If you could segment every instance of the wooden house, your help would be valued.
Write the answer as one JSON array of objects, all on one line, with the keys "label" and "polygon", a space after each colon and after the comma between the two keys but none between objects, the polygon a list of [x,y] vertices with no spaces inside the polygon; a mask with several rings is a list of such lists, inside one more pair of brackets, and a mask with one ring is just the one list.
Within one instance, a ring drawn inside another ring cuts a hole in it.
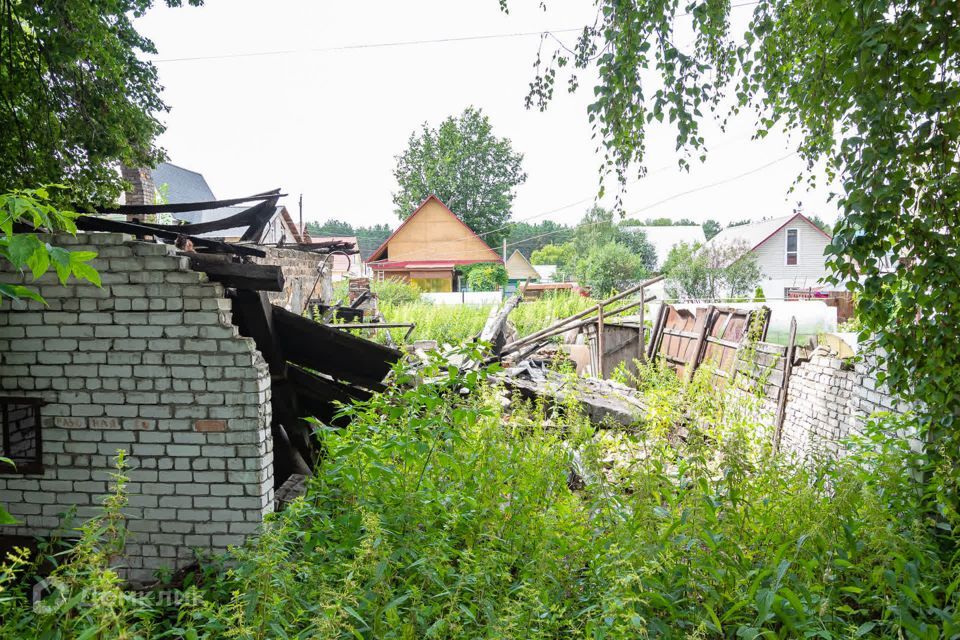
[{"label": "wooden house", "polygon": [[535,282],[539,281],[541,277],[538,271],[533,267],[529,261],[519,250],[515,250],[506,263],[506,268],[510,284],[518,284],[525,281],[530,282]]},{"label": "wooden house", "polygon": [[429,292],[451,292],[459,290],[458,267],[471,264],[493,262],[503,264],[502,258],[435,196],[431,195],[416,209],[370,257],[367,262],[375,279],[397,278],[416,284],[423,290]]}]

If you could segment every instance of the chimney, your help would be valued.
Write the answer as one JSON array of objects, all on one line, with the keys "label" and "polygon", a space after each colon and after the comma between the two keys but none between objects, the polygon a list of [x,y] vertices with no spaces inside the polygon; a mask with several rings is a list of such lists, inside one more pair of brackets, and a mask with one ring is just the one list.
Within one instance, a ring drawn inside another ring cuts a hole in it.
[{"label": "chimney", "polygon": [[124,200],[125,204],[134,205],[151,205],[155,204],[155,189],[150,169],[146,168],[133,168],[122,165],[121,171],[122,179],[130,184],[130,189],[126,191]]}]

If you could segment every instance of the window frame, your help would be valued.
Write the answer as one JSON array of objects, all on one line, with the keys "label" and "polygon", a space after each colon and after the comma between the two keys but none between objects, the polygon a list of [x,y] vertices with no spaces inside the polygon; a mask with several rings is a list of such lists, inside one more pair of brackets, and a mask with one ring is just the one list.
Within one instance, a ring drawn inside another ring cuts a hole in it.
[{"label": "window frame", "polygon": [[[791,267],[799,266],[800,242],[800,237],[799,228],[795,227],[793,228],[789,228],[785,230],[784,261],[785,266],[793,266]],[[792,253],[789,249],[789,239],[791,231],[795,232],[796,242],[796,248]],[[789,261],[790,254],[793,253],[795,257],[795,261],[792,265]]]},{"label": "window frame", "polygon": [[0,396],[0,449],[0,455],[12,459],[7,453],[9,438],[9,427],[8,412],[10,404],[28,405],[32,406],[34,413],[35,454],[32,460],[26,461],[20,461],[14,460],[16,467],[10,467],[7,463],[0,464],[0,476],[40,475],[44,473],[41,420],[42,422],[41,407],[47,404],[43,399],[35,397],[7,396]]}]

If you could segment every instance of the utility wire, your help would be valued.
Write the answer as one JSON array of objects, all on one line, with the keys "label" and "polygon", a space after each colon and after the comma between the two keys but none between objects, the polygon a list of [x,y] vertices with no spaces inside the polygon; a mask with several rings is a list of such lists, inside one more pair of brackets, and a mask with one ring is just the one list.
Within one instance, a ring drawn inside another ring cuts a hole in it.
[{"label": "utility wire", "polygon": [[317,48],[307,48],[239,53],[219,54],[173,58],[163,58],[147,59],[150,63],[168,63],[267,56],[361,50],[368,49],[403,47],[423,45],[515,38],[535,36],[541,36],[547,33],[564,33],[581,32],[583,28],[568,28],[562,29],[493,34],[485,34],[469,36],[414,40],[364,43]]},{"label": "utility wire", "polygon": [[[668,201],[687,195],[732,182],[761,171],[768,168],[793,156],[797,155],[797,152],[792,152],[748,171],[711,183],[677,193],[661,200],[627,213],[633,215],[651,208]],[[610,223],[606,220],[596,221],[597,222],[582,223],[569,228],[560,229],[532,236],[519,241],[506,244],[507,249],[533,240],[561,233],[569,232],[577,229]],[[488,253],[486,251],[470,251],[463,255]]]},{"label": "utility wire", "polygon": [[[371,49],[404,47],[450,43],[517,38],[535,36],[545,37],[565,33],[583,33],[584,27],[573,28],[551,29],[523,32],[484,34],[427,39],[362,43],[327,47],[245,52],[180,57],[176,58],[147,58],[148,63],[169,63],[212,60],[312,53],[322,53]],[[759,4],[759,0],[752,0],[744,2],[731,4],[729,8],[734,9]],[[676,17],[689,16],[689,12],[676,14]]]}]

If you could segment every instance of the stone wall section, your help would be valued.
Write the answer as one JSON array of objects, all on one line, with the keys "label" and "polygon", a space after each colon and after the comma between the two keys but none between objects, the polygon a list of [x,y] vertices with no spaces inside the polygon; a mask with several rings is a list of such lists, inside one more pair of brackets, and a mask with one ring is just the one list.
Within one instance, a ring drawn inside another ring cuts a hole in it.
[{"label": "stone wall section", "polygon": [[878,361],[877,355],[867,354],[855,361],[839,359],[822,347],[815,350],[808,359],[794,365],[789,383],[785,419],[781,434],[781,449],[805,457],[823,455],[835,456],[840,454],[841,440],[859,432],[866,420],[879,411],[905,413],[909,407],[877,381],[877,370],[873,367]]},{"label": "stone wall section", "polygon": [[271,303],[282,307],[297,314],[301,314],[310,298],[320,298],[328,302],[332,297],[332,271],[329,267],[325,269],[323,277],[318,280],[318,269],[327,256],[302,250],[271,247],[259,247],[267,253],[266,258],[254,258],[255,263],[277,265],[282,267],[285,283],[283,292],[269,292],[268,297]]},{"label": "stone wall section", "polygon": [[[100,272],[103,287],[72,281],[62,287],[51,272],[34,284],[49,304],[0,302],[0,396],[42,397],[43,474],[27,475],[9,471],[0,475],[0,500],[21,523],[0,529],[2,533],[45,536],[64,526],[60,515],[73,506],[80,521],[97,513],[107,491],[117,449],[128,452],[129,501],[126,575],[134,581],[148,581],[159,567],[176,569],[192,561],[195,548],[219,553],[255,531],[273,505],[270,379],[268,368],[251,339],[240,337],[231,320],[231,305],[220,284],[208,282],[205,274],[194,272],[173,247],[135,241],[122,234],[84,234],[44,238],[57,246],[99,252],[93,266]],[[3,282],[28,282],[20,273],[0,272]]]}]

